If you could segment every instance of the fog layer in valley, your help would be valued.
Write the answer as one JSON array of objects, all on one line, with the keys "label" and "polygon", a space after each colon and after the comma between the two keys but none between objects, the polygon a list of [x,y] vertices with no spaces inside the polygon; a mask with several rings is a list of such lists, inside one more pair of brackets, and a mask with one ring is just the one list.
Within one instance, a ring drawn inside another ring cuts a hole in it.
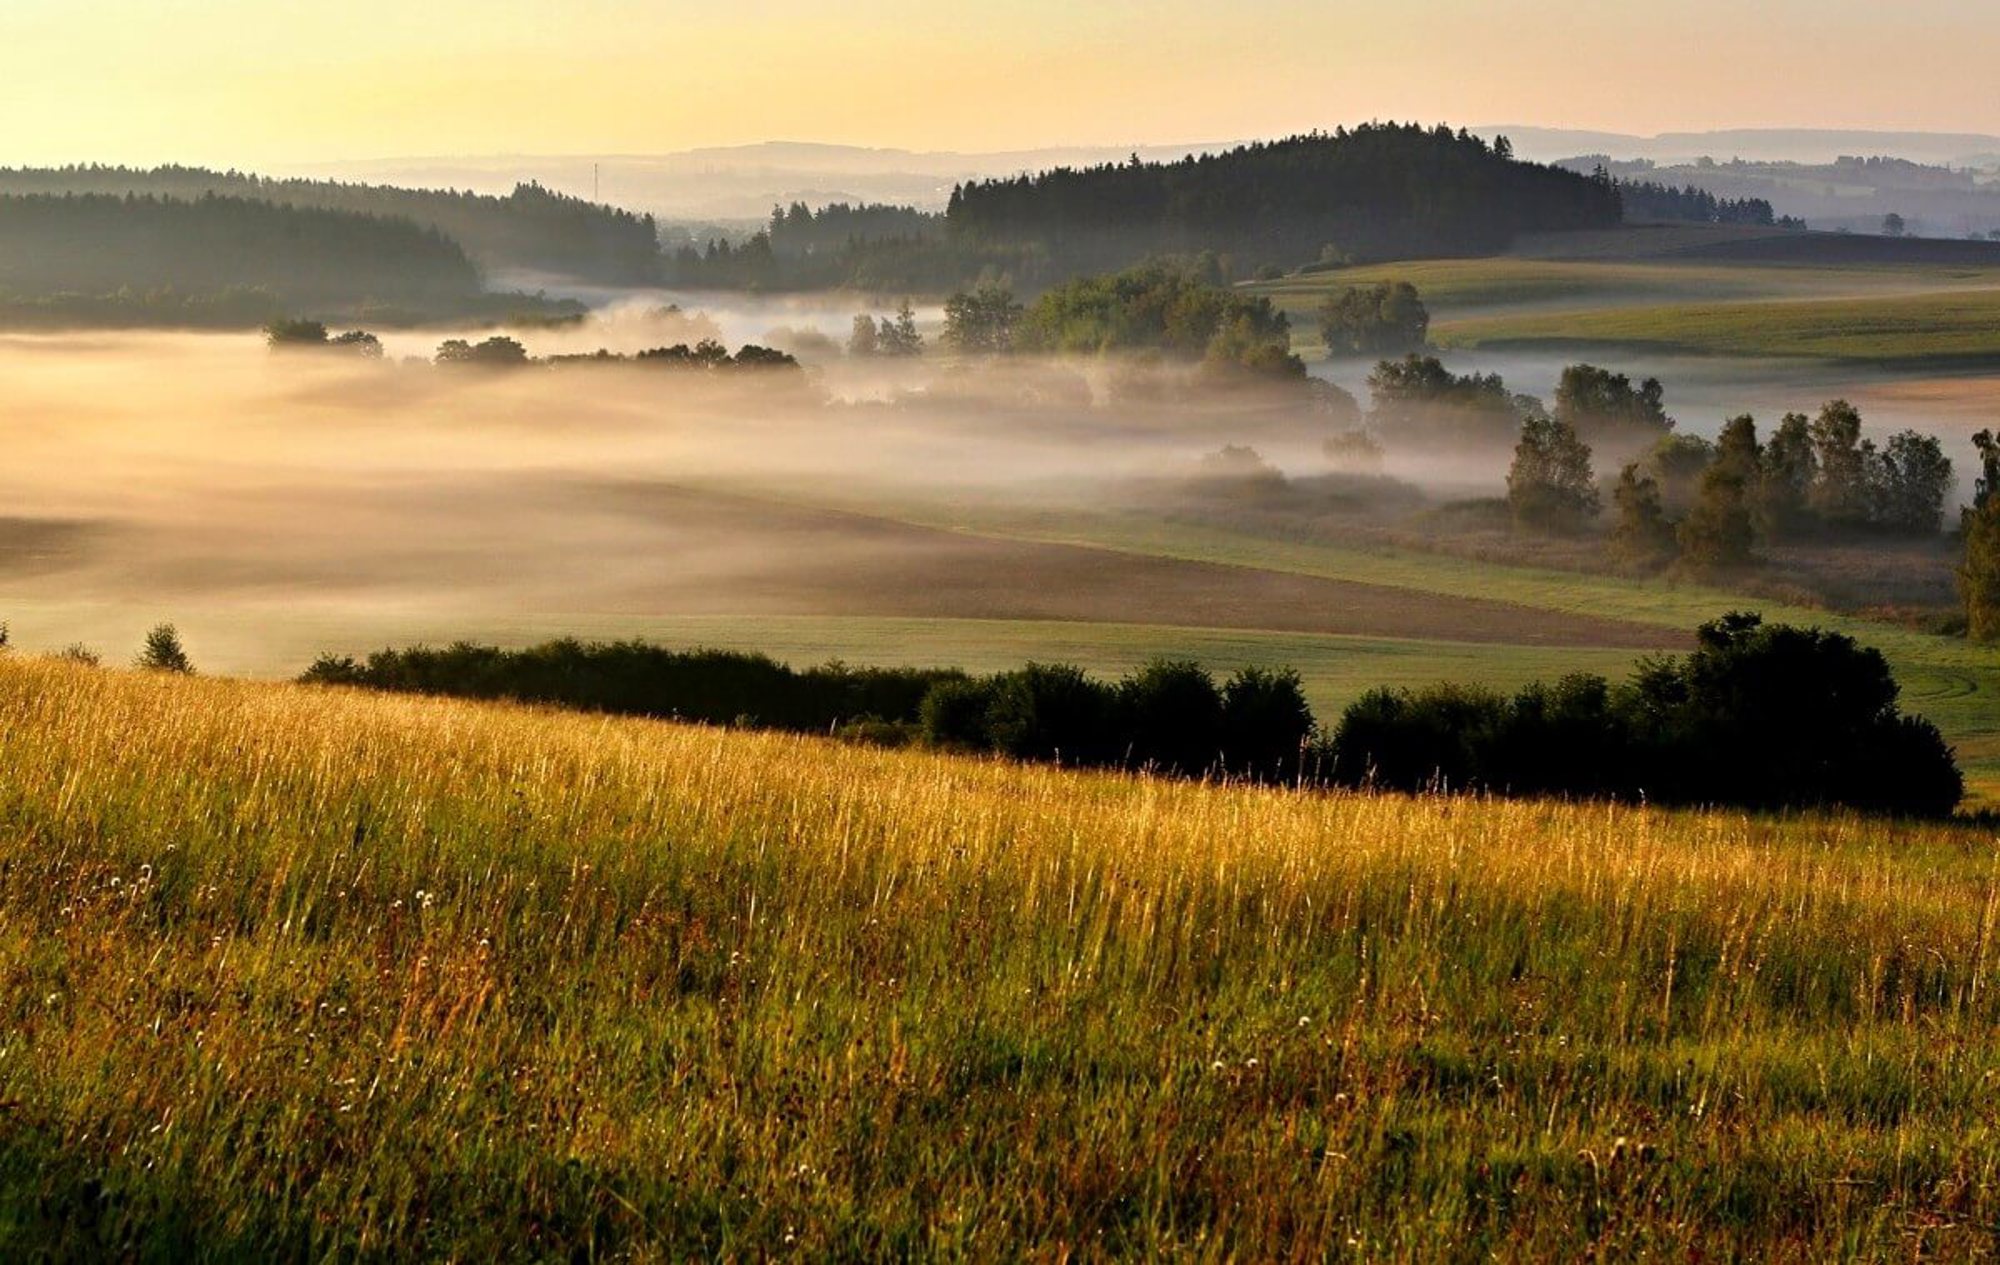
[{"label": "fog layer in valley", "polygon": [[[82,642],[120,659],[151,622],[175,619],[217,670],[294,672],[320,648],[355,653],[395,640],[674,632],[660,621],[696,616],[887,615],[1181,622],[1321,631],[1405,632],[1389,614],[1374,622],[1354,593],[1261,587],[1191,568],[1154,572],[1123,556],[1001,544],[882,518],[938,524],[1000,512],[1060,513],[1131,506],[1169,514],[1222,447],[1251,448],[1310,498],[1333,469],[1323,443],[1350,420],[1160,363],[845,359],[835,351],[856,302],[756,303],[739,298],[702,316],[662,314],[654,301],[624,303],[579,326],[516,332],[536,356],[639,349],[702,338],[789,345],[808,368],[719,379],[627,365],[453,371],[420,363],[450,331],[392,333],[383,362],[272,353],[251,336],[116,334],[0,338],[0,413],[11,455],[0,476],[0,597],[17,643],[38,650]],[[1870,429],[1937,429],[1965,470],[1976,409],[1944,407],[1934,386],[1844,379],[1823,369],[1668,361],[1612,367],[1662,377],[1682,428],[1709,435],[1729,413],[1811,409],[1834,394],[1872,395]],[[1383,472],[1443,496],[1497,496],[1503,488],[1505,453],[1411,454],[1390,449]],[[1452,357],[1454,369],[1503,373],[1511,388],[1547,397],[1566,359]],[[1317,369],[1367,404],[1366,363]]]}]

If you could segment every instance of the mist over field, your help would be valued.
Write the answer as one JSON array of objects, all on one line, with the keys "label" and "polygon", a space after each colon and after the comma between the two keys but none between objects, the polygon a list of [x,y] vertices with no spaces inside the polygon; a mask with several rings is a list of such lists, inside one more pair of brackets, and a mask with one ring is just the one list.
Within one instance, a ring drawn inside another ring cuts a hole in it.
[{"label": "mist over field", "polygon": [[[585,322],[514,331],[536,357],[621,352],[708,337],[794,349],[806,369],[771,380],[695,381],[628,365],[533,366],[509,372],[457,372],[427,363],[450,329],[384,331],[382,362],[272,353],[253,335],[114,332],[0,336],[0,416],[8,417],[13,460],[0,473],[0,583],[19,643],[48,650],[80,641],[116,653],[153,619],[180,619],[219,665],[283,673],[320,648],[366,649],[378,640],[593,628],[632,633],[658,618],[891,613],[1132,617],[1118,595],[1148,582],[1143,567],[1093,559],[1088,585],[1106,589],[1098,602],[1052,608],[1035,591],[1071,576],[1066,564],[1024,551],[968,562],[966,540],[866,516],[918,506],[934,519],[962,508],[1047,513],[1172,504],[1218,449],[1242,445],[1291,479],[1328,476],[1325,440],[1352,422],[1202,384],[1189,367],[1136,358],[850,359],[839,351],[860,298],[846,295],[606,294],[584,291],[602,306]],[[1871,432],[1918,426],[1948,435],[1957,458],[1983,414],[1886,376],[1810,364],[1639,356],[1616,361],[1619,370],[1662,377],[1682,432],[1713,437],[1723,418],[1749,410],[1768,420],[1845,394],[1870,400]],[[1381,473],[1435,497],[1494,497],[1504,492],[1505,452],[1427,453],[1391,447]],[[1451,353],[1455,370],[1502,374],[1510,388],[1547,398],[1572,353],[1499,354]],[[1371,362],[1347,359],[1313,367],[1366,407]],[[1242,597],[1199,608],[1212,623],[1247,617]],[[958,599],[935,596],[946,575],[968,586]],[[1305,627],[1343,628],[1332,615]]]},{"label": "mist over field", "polygon": [[[867,613],[909,604],[893,591],[970,546],[951,537],[812,506],[865,510],[876,504],[1105,505],[1150,481],[1192,475],[1201,456],[1240,436],[1311,462],[1326,427],[1189,389],[1184,369],[1028,361],[987,368],[833,360],[798,373],[719,382],[627,365],[532,366],[507,372],[457,371],[419,362],[449,331],[388,333],[383,361],[268,352],[257,336],[112,332],[0,337],[0,415],[9,419],[11,460],[0,474],[0,581],[19,644],[50,650],[80,640],[117,654],[149,619],[178,618],[220,664],[295,671],[313,636],[357,650],[391,634],[447,637],[494,627],[559,627],[563,619],[633,631],[651,616]],[[633,303],[577,328],[521,331],[536,355],[636,350],[708,331],[707,318],[659,318]],[[741,304],[713,310],[713,328],[732,343],[762,340],[775,328],[832,327],[829,306]],[[991,610],[1035,585],[1033,561],[1002,565]]]}]

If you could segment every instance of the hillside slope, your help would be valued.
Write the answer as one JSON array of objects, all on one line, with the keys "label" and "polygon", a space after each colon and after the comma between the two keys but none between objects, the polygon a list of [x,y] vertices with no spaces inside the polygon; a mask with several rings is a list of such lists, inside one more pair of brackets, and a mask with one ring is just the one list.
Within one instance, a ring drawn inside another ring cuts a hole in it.
[{"label": "hillside slope", "polygon": [[613,284],[643,284],[655,279],[658,268],[658,232],[651,218],[549,191],[536,184],[519,184],[505,197],[450,189],[407,188],[326,180],[277,179],[236,171],[221,172],[191,167],[132,168],[105,166],[0,169],[0,194],[138,196],[190,202],[217,196],[315,211],[335,211],[408,220],[452,239],[486,271],[531,270]]},{"label": "hillside slope", "polygon": [[0,681],[0,1252],[73,1257],[538,1256],[1159,1254],[1429,1257],[1446,1233],[1470,1255],[1628,1259],[1645,1251],[1799,1259],[1977,1254],[2000,1211],[2000,1002],[1991,983],[1997,880],[1987,838],[1829,818],[1782,824],[1719,816],[1219,789],[842,748],[821,741],[7,661]]}]

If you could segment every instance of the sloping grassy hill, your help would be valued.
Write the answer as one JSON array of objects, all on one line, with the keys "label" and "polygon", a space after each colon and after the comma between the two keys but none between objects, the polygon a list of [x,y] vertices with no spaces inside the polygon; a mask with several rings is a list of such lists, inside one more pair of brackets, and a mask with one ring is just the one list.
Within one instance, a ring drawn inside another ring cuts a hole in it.
[{"label": "sloping grassy hill", "polygon": [[1496,316],[1448,321],[1436,327],[1437,342],[1448,347],[1512,350],[1574,346],[1615,347],[1624,351],[1719,356],[1795,356],[1880,365],[1939,369],[2000,364],[2000,290],[1971,290],[1946,293],[1824,300],[1679,304]]},{"label": "sloping grassy hill", "polygon": [[150,1257],[941,1256],[1160,1254],[1434,1259],[1445,1242],[1469,1257],[1630,1259],[1645,1252],[1793,1259],[1978,1255],[2000,1213],[2000,1006],[1993,977],[2000,876],[1987,835],[1870,823],[1220,789],[845,748],[818,741],[12,661],[0,673],[0,1255]]}]

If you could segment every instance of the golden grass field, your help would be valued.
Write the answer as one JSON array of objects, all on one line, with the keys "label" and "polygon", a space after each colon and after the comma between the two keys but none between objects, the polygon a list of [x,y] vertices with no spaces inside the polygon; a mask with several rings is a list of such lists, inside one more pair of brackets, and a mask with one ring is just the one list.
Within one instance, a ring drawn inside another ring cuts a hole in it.
[{"label": "golden grass field", "polygon": [[1990,831],[1873,822],[1223,788],[853,748],[818,740],[284,686],[145,676],[15,657],[0,677],[0,1256],[65,1259],[886,1257],[1508,1259],[1978,1259],[1992,1254],[2000,1215],[1999,865]]}]

